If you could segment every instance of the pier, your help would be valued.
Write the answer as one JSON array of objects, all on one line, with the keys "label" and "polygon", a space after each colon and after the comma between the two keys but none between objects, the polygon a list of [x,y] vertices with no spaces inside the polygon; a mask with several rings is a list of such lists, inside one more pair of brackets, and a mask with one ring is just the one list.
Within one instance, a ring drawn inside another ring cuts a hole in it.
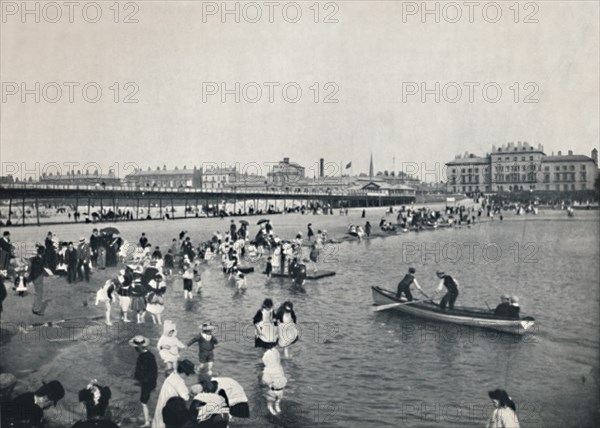
[{"label": "pier", "polygon": [[[131,215],[128,220],[160,219],[167,213],[170,218],[197,218],[199,213],[210,215],[209,208],[213,215],[218,215],[214,210],[241,215],[281,212],[303,206],[307,209],[333,209],[363,207],[406,205],[415,201],[414,191],[397,194],[389,194],[384,191],[362,190],[350,190],[342,192],[294,192],[274,190],[245,190],[221,189],[217,191],[192,188],[130,188],[125,186],[67,185],[27,183],[0,184],[0,200],[2,204],[1,210],[8,208],[8,214],[2,216],[4,222],[13,226],[40,225],[40,217],[44,207],[50,205],[56,207],[63,205],[73,206],[73,212],[82,212],[90,217],[93,210],[101,212],[99,221],[105,211],[111,211],[116,215],[109,221],[119,221],[116,213],[127,208]],[[184,207],[183,212],[178,211],[174,207]],[[151,209],[156,212],[156,216],[150,216]],[[20,211],[20,215],[15,215],[14,211]],[[31,219],[26,223],[26,217]]]}]

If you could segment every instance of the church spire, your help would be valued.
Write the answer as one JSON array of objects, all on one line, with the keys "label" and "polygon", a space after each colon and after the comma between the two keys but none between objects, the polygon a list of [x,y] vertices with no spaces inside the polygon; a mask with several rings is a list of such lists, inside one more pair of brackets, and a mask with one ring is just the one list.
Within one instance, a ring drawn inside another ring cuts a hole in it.
[{"label": "church spire", "polygon": [[369,176],[372,181],[373,178],[373,158],[372,153],[371,151],[370,159],[369,172]]}]

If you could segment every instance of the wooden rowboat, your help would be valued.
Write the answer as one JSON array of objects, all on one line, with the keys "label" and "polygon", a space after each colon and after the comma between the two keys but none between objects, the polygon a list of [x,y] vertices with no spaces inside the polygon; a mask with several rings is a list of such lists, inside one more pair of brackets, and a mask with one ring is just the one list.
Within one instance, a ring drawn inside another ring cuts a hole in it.
[{"label": "wooden rowboat", "polygon": [[[434,321],[450,323],[473,327],[484,328],[517,335],[522,335],[534,332],[535,320],[531,317],[527,317],[519,319],[513,319],[495,316],[489,309],[485,309],[456,306],[453,310],[442,311],[438,305],[429,301],[416,301],[400,305],[389,308],[415,317],[422,318]],[[371,288],[375,305],[386,305],[404,302],[396,297],[397,293],[375,286]]]}]

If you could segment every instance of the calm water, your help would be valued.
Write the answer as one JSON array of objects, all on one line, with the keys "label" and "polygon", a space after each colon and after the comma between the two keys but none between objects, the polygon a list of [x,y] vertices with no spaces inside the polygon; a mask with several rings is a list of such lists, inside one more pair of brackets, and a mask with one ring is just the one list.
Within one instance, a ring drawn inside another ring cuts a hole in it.
[{"label": "calm water", "polygon": [[[248,421],[235,420],[231,426],[320,426],[359,427],[368,426],[447,427],[484,426],[491,410],[486,391],[498,387],[507,389],[519,408],[522,427],[598,427],[599,295],[599,212],[576,212],[576,218],[567,219],[565,213],[548,211],[536,217],[507,216],[503,222],[497,221],[460,229],[413,233],[362,242],[347,242],[328,248],[319,269],[337,271],[336,276],[306,283],[304,292],[293,288],[287,281],[269,280],[259,273],[247,275],[248,291],[240,297],[224,279],[217,262],[210,263],[203,274],[204,292],[191,305],[183,301],[181,279],[175,280],[168,293],[163,318],[176,320],[180,338],[185,341],[195,334],[199,323],[209,320],[219,325],[215,369],[219,374],[237,379],[245,387],[254,417]],[[491,332],[419,322],[391,311],[372,313],[371,285],[393,288],[410,265],[416,267],[418,281],[429,294],[437,284],[434,270],[442,268],[460,280],[461,290],[458,305],[494,306],[502,292],[519,295],[523,314],[536,317],[538,328],[534,335],[521,340]],[[54,374],[73,389],[66,398],[76,402],[75,393],[93,376],[112,387],[115,406],[135,409],[139,391],[130,381],[137,354],[125,342],[137,331],[157,340],[162,330],[148,323],[142,326],[128,325],[128,332],[117,326],[96,340],[78,341],[39,370],[38,376]],[[289,382],[285,392],[282,418],[268,417],[259,382],[262,368],[259,351],[253,348],[252,317],[266,296],[278,303],[289,298],[294,302],[303,338],[291,347],[292,359],[283,362]],[[124,237],[135,242],[143,229],[152,243],[166,246],[181,229],[187,229],[195,241],[208,238],[215,229],[227,229],[228,220],[207,219],[182,221],[118,224]],[[341,236],[348,222],[363,223],[356,212],[347,217],[331,216],[272,216],[276,232],[283,237],[292,237],[310,221],[315,229],[326,228],[332,236]],[[70,225],[52,227],[63,240],[89,235],[90,226]],[[33,241],[42,239],[47,230],[32,228],[13,230],[13,240]],[[371,211],[367,217],[376,227],[381,211]],[[195,361],[197,348],[191,347],[182,355]]]}]

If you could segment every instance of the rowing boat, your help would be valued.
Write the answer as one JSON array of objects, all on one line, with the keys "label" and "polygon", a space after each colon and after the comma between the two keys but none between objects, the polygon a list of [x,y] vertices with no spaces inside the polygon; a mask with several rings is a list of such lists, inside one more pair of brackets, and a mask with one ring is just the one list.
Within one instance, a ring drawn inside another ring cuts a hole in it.
[{"label": "rowing boat", "polygon": [[416,317],[439,322],[444,322],[468,326],[495,330],[497,331],[519,335],[534,332],[535,320],[531,317],[526,317],[519,319],[513,319],[496,316],[489,310],[477,308],[465,307],[460,307],[456,306],[453,310],[448,310],[442,311],[438,305],[429,301],[414,301],[409,304],[403,303],[404,301],[397,298],[396,293],[373,285],[372,290],[373,298],[375,305],[387,305],[397,303],[399,304],[391,309]]}]

